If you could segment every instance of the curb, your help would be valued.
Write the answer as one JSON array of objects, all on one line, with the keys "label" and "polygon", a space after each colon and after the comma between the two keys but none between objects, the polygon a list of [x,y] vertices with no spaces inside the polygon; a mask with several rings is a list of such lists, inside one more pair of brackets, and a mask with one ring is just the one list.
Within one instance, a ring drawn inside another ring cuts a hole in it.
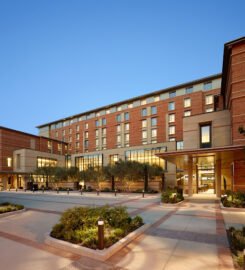
[{"label": "curb", "polygon": [[20,210],[8,212],[1,214],[0,213],[0,218],[6,217],[21,213],[26,211],[26,209],[25,208]]},{"label": "curb", "polygon": [[136,230],[130,233],[125,237],[121,239],[110,247],[106,249],[102,250],[95,250],[74,244],[61,240],[56,239],[50,236],[49,233],[45,235],[45,243],[57,248],[74,253],[80,255],[92,258],[95,258],[100,261],[104,261],[108,259],[110,257],[128,244],[148,229],[151,225],[149,224],[145,224]]}]

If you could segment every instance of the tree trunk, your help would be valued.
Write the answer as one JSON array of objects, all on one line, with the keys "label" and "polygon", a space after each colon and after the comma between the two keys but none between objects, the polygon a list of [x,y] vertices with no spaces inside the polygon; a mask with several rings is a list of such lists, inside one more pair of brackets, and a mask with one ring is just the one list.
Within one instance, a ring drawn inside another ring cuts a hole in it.
[{"label": "tree trunk", "polygon": [[147,192],[148,190],[148,169],[146,165],[144,168],[144,191]]},{"label": "tree trunk", "polygon": [[115,189],[115,178],[113,175],[111,178],[111,190],[114,191]]}]

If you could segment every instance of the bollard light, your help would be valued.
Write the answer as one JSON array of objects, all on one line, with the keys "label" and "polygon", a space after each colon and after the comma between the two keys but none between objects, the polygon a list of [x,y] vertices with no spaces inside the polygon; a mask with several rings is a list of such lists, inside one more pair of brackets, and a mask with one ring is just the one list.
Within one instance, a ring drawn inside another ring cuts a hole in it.
[{"label": "bollard light", "polygon": [[33,186],[33,194],[35,190]]},{"label": "bollard light", "polygon": [[99,196],[99,190],[97,190],[97,196]]},{"label": "bollard light", "polygon": [[104,248],[104,221],[102,220],[98,220],[98,248],[99,250],[103,250]]},{"label": "bollard light", "polygon": [[18,191],[17,187],[16,189],[16,193]]},{"label": "bollard light", "polygon": [[144,198],[145,191],[143,189],[142,192],[142,198]]},{"label": "bollard light", "polygon": [[80,191],[80,192],[82,196],[83,192],[82,187]]},{"label": "bollard light", "polygon": [[117,190],[115,188],[115,193],[114,194],[116,198],[117,195]]},{"label": "bollard light", "polygon": [[67,190],[67,194],[69,195],[69,187]]},{"label": "bollard light", "polygon": [[59,188],[57,188],[57,195],[59,192]]},{"label": "bollard light", "polygon": [[24,190],[26,193],[26,188]]},{"label": "bollard light", "polygon": [[42,189],[42,193],[44,193],[44,186]]}]

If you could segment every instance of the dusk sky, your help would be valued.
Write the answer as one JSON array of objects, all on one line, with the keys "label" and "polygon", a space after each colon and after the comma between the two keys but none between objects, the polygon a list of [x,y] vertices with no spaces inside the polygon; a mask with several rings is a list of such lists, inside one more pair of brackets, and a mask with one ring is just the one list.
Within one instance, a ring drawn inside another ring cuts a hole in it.
[{"label": "dusk sky", "polygon": [[66,1],[56,0],[0,0],[0,84],[1,98],[0,125],[27,132],[38,134],[35,126],[105,105],[150,92],[218,73],[222,71],[222,63],[224,43],[245,35],[245,0],[232,1],[224,0],[201,1],[195,0],[160,0],[110,0],[72,0]]}]

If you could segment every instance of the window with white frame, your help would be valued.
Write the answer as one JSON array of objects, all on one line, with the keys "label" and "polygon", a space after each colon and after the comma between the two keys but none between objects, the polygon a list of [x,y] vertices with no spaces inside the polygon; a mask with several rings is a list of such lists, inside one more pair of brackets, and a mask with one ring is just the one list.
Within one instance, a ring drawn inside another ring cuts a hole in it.
[{"label": "window with white frame", "polygon": [[142,121],[142,128],[146,128],[147,126],[147,120],[145,119],[143,120]]},{"label": "window with white frame", "polygon": [[131,124],[127,123],[125,125],[125,131],[129,131],[130,129],[130,125]]},{"label": "window with white frame", "polygon": [[184,107],[186,108],[191,106],[191,99],[189,98],[185,98],[184,101]]},{"label": "window with white frame", "polygon": [[175,121],[175,114],[169,114],[168,117],[168,122],[170,123],[174,123]]},{"label": "window with white frame", "polygon": [[169,111],[174,110],[175,110],[175,102],[173,101],[174,102],[169,102],[168,105],[168,109]]},{"label": "window with white frame", "polygon": [[188,117],[191,116],[191,111],[189,109],[188,111],[184,111],[184,117]]},{"label": "window with white frame", "polygon": [[143,140],[147,139],[147,131],[143,130],[142,133],[142,138]]},{"label": "window with white frame", "polygon": [[151,137],[153,138],[157,137],[157,129],[152,129],[151,132]]},{"label": "window with white frame", "polygon": [[175,133],[175,126],[169,126],[169,135],[174,135]]},{"label": "window with white frame", "polygon": [[208,105],[213,104],[213,95],[206,95],[205,100],[205,104]]}]

